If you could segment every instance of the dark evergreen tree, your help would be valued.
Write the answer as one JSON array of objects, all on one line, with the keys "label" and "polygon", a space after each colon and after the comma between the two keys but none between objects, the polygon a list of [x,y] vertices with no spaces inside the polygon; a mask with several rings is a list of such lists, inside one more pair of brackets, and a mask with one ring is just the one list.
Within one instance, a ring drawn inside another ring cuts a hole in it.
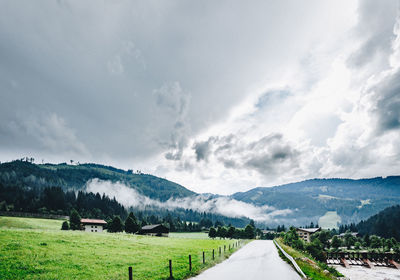
[{"label": "dark evergreen tree", "polygon": [[255,232],[253,227],[250,224],[246,226],[244,232],[245,238],[249,239],[253,239],[255,236]]},{"label": "dark evergreen tree", "polygon": [[72,230],[80,230],[81,228],[81,218],[78,212],[74,209],[73,209],[70,214],[69,222],[71,231]]},{"label": "dark evergreen tree", "polygon": [[217,233],[214,227],[211,227],[209,230],[209,234],[208,235],[209,237],[214,239],[217,235]]},{"label": "dark evergreen tree", "polygon": [[138,231],[139,229],[139,227],[138,222],[136,218],[132,212],[130,212],[130,213],[126,220],[125,221],[125,232],[128,233],[134,233]]},{"label": "dark evergreen tree", "polygon": [[111,223],[107,225],[108,232],[122,232],[124,228],[121,218],[119,216],[115,216],[111,222]]},{"label": "dark evergreen tree", "polygon": [[235,231],[236,230],[235,227],[231,226],[230,226],[227,232],[226,237],[232,239],[234,237]]}]

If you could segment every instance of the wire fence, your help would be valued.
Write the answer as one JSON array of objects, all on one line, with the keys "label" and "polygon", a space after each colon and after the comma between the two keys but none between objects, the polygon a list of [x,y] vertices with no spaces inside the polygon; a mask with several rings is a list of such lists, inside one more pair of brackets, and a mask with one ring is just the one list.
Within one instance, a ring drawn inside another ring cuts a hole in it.
[{"label": "wire fence", "polygon": [[[220,246],[217,248],[205,250],[199,252],[195,254],[190,254],[186,256],[175,256],[173,258],[166,260],[164,268],[162,270],[168,273],[165,278],[170,279],[182,278],[188,276],[197,274],[197,272],[209,266],[217,263],[223,260],[236,250],[242,247],[246,243],[242,240],[238,240],[226,245]],[[133,280],[134,270],[134,266],[128,266],[128,279]],[[178,270],[177,274],[173,273]]]}]

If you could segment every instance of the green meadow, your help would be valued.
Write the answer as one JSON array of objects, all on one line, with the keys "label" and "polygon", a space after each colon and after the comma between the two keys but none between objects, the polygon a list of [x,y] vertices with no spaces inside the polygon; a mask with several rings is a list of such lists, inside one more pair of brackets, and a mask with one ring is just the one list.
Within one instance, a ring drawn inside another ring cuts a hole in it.
[{"label": "green meadow", "polygon": [[[210,239],[204,234],[194,233],[192,239],[188,233],[183,234],[175,233],[168,238],[133,235],[122,233],[89,233],[78,231],[60,231],[62,220],[53,220],[28,218],[0,217],[0,279],[128,279],[128,267],[133,266],[133,279],[169,279],[168,259],[172,260],[173,273],[174,279],[184,279],[196,274],[228,257],[234,250],[228,251],[229,244],[233,244],[236,240],[228,240]],[[226,245],[227,252],[219,257],[218,248]],[[192,272],[189,271],[188,254],[192,255]],[[206,264],[202,265],[202,254],[205,250]],[[215,260],[212,260],[212,252],[215,248]]]}]

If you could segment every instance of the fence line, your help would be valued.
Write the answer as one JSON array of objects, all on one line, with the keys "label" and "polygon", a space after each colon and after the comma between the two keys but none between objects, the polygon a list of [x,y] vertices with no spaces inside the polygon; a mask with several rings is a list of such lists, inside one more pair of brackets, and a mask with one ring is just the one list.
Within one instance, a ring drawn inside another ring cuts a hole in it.
[{"label": "fence line", "polygon": [[274,239],[273,241],[274,243],[285,256],[288,260],[289,259],[299,274],[305,279],[307,279],[306,275],[304,273],[293,258],[292,256],[291,256],[287,253],[284,250]]},{"label": "fence line", "polygon": [[[168,262],[169,274],[169,278],[167,279],[173,279],[172,259],[169,259]],[[245,243],[241,241],[236,241],[236,242],[231,245],[230,243],[229,245],[230,249],[234,249],[234,247],[239,248]],[[128,272],[129,280],[133,280],[133,273],[132,268],[130,265],[128,268]],[[189,273],[193,272],[192,271],[192,257],[191,255],[187,255],[189,256]],[[205,251],[202,251],[202,263],[203,265],[207,262],[206,261]],[[209,252],[211,253],[212,251],[212,258],[210,258],[211,261],[215,260],[215,249],[211,249],[213,250]],[[221,252],[221,248],[223,247],[219,247],[219,251]],[[225,256],[225,252],[222,256],[223,257]],[[229,252],[230,251],[226,252],[229,253]],[[221,258],[221,253],[220,256]]]}]

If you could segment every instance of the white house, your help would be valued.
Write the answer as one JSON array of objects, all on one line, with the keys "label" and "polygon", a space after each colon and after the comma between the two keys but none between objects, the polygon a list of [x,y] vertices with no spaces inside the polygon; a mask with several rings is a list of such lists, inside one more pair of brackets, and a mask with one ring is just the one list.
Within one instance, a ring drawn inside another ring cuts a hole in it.
[{"label": "white house", "polygon": [[321,230],[321,228],[296,228],[296,231],[300,239],[302,239],[306,242],[311,242],[311,238],[310,238],[312,234]]},{"label": "white house", "polygon": [[81,223],[84,229],[84,231],[89,232],[101,232],[103,231],[103,227],[107,224],[104,220],[98,219],[81,219]]}]

